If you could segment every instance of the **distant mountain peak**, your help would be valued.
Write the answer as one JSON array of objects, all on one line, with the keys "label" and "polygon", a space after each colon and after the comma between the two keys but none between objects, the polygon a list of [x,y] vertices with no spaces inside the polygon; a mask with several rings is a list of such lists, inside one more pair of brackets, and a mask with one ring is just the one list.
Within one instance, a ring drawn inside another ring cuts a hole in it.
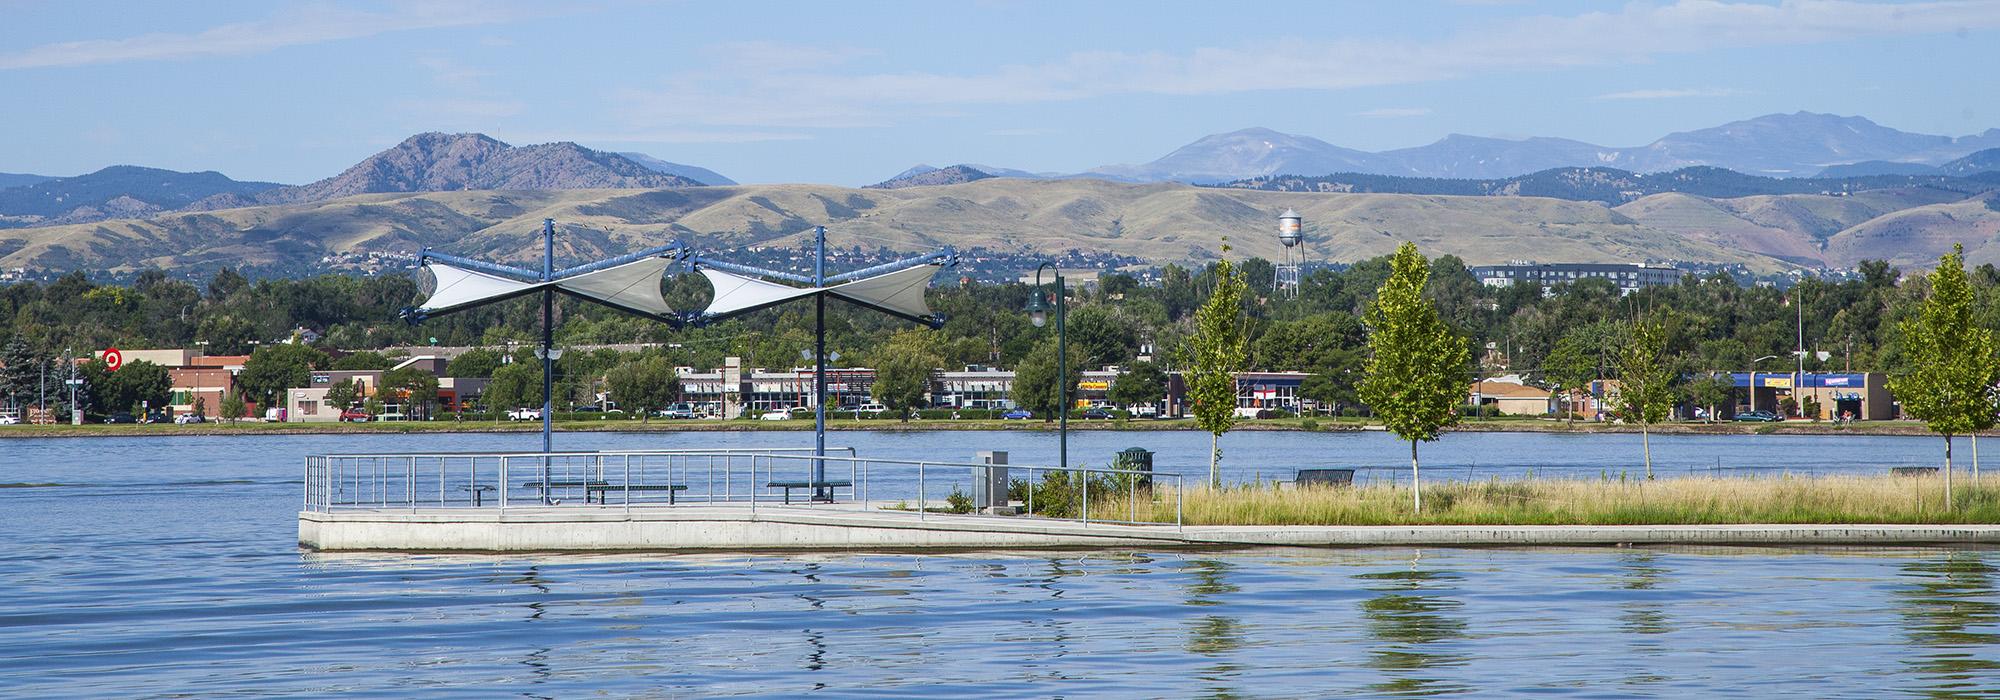
[{"label": "distant mountain peak", "polygon": [[660,172],[622,155],[599,151],[566,141],[516,147],[481,133],[424,132],[413,136],[354,165],[338,175],[311,184],[274,191],[259,199],[266,202],[309,202],[369,193],[471,190],[537,190],[690,187],[702,184],[690,178]]},{"label": "distant mountain peak", "polygon": [[930,168],[926,170],[917,170],[928,166],[920,166],[908,170],[889,180],[866,186],[865,189],[897,189],[911,187],[958,184],[992,178],[996,176],[965,164],[960,164],[941,168]]}]

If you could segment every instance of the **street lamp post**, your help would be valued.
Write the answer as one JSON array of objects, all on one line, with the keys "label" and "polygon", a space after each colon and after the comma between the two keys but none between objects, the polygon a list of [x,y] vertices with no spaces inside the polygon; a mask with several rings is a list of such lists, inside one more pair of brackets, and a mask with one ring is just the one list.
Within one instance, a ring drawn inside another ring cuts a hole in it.
[{"label": "street lamp post", "polygon": [[1756,411],[1756,400],[1755,391],[1757,387],[1756,382],[1756,378],[1757,372],[1756,367],[1757,363],[1771,359],[1775,359],[1779,356],[1773,355],[1769,355],[1753,359],[1750,364],[1749,383],[1748,391],[1751,411]]},{"label": "street lamp post", "polygon": [[1056,289],[1055,299],[1053,304],[1058,338],[1058,379],[1059,467],[1067,468],[1067,414],[1069,406],[1069,394],[1067,384],[1066,333],[1065,323],[1066,311],[1064,281],[1059,269],[1045,262],[1037,267],[1035,285],[1024,310],[1029,313],[1031,322],[1035,327],[1042,327],[1046,324],[1049,305],[1045,300],[1041,291],[1043,269],[1050,269]]}]

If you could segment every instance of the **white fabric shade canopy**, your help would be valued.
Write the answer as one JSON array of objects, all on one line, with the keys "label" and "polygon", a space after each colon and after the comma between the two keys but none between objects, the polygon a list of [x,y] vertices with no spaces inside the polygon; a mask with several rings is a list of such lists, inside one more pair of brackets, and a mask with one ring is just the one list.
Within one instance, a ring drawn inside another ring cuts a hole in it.
[{"label": "white fabric shade canopy", "polygon": [[943,266],[936,264],[927,264],[828,287],[810,288],[793,287],[716,269],[705,268],[701,270],[714,288],[714,297],[703,315],[712,318],[725,318],[816,294],[823,293],[865,306],[920,322],[931,322],[933,315],[923,296],[934,274]]},{"label": "white fabric shade canopy", "polygon": [[551,281],[522,281],[432,260],[424,264],[436,281],[436,287],[428,299],[414,310],[424,316],[438,315],[534,292],[550,289],[632,312],[661,319],[678,321],[678,317],[662,296],[660,285],[667,267],[675,262],[670,258],[657,257],[644,259]]}]

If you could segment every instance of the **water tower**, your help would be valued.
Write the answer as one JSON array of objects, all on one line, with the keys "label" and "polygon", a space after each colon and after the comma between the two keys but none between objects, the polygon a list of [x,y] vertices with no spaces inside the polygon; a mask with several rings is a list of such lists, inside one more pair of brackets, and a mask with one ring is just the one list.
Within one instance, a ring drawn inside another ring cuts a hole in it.
[{"label": "water tower", "polygon": [[1279,218],[1278,237],[1284,248],[1284,257],[1282,263],[1276,266],[1274,278],[1274,294],[1280,297],[1296,295],[1301,276],[1301,267],[1304,257],[1304,250],[1299,247],[1303,240],[1303,225],[1302,218],[1295,210],[1287,209]]}]

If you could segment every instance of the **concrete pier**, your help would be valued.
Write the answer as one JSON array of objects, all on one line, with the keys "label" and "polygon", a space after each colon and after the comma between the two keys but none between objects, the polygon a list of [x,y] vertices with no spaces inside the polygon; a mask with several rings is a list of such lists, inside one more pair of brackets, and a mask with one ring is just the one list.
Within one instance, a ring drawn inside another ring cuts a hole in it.
[{"label": "concrete pier", "polygon": [[299,544],[322,551],[444,551],[469,552],[731,550],[834,550],[1120,548],[1283,546],[1535,546],[1688,545],[1851,545],[2000,544],[2000,525],[1703,525],[1599,526],[1220,526],[1124,525],[1003,516],[919,514],[823,504],[795,507],[715,505],[620,509],[567,507],[394,509],[299,513]]}]

